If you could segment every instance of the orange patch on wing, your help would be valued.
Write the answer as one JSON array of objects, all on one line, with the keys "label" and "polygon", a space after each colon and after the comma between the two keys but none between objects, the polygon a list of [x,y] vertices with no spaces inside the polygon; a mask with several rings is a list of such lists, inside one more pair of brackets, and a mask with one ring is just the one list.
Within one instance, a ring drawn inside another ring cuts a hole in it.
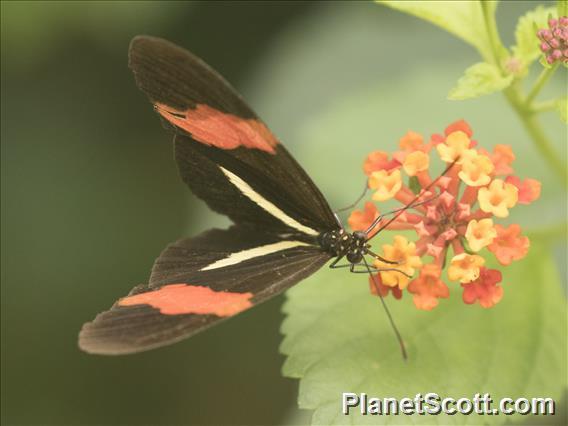
[{"label": "orange patch on wing", "polygon": [[236,314],[253,306],[249,299],[254,295],[251,293],[246,293],[216,292],[207,287],[182,284],[171,284],[163,287],[157,290],[126,297],[117,302],[119,306],[129,306],[143,304],[149,305],[160,310],[160,313],[167,315],[188,314],[212,314],[221,317],[228,317]]},{"label": "orange patch on wing", "polygon": [[178,111],[164,104],[156,103],[155,106],[158,112],[167,120],[174,125],[190,133],[194,139],[207,145],[211,145],[223,149],[234,149],[241,146],[248,148],[261,150],[275,155],[274,147],[278,144],[278,140],[260,120],[252,119],[243,119],[231,114],[222,112],[203,104],[198,104],[195,109],[189,109],[185,111]]}]

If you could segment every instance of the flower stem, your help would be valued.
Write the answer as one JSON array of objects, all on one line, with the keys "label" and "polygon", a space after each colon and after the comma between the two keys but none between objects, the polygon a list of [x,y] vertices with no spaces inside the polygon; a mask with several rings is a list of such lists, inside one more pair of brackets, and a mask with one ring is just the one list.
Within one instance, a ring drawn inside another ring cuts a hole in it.
[{"label": "flower stem", "polygon": [[[491,50],[493,54],[492,62],[496,65],[502,70],[500,63],[500,53],[502,50],[502,43],[498,32],[494,14],[490,12],[489,6],[487,2],[481,1],[480,3],[483,13],[486,29],[488,33],[489,39],[491,46]],[[489,58],[485,58],[486,60]]]},{"label": "flower stem", "polygon": [[537,149],[560,179],[563,186],[566,187],[568,183],[566,166],[559,155],[556,152],[552,144],[546,135],[544,131],[541,123],[537,116],[533,112],[531,107],[522,98],[522,96],[518,88],[514,86],[511,86],[504,90],[504,94],[508,101],[519,117],[525,129],[530,136]]},{"label": "flower stem", "polygon": [[[520,85],[514,83],[502,91],[511,106],[519,117],[525,129],[531,138],[535,146],[559,178],[565,188],[568,184],[568,173],[565,164],[561,158],[556,152],[552,144],[546,135],[536,114],[532,102],[553,74],[557,68],[558,64],[544,69],[539,76],[527,97],[523,95]],[[494,64],[499,67],[504,76],[508,73],[501,62],[501,54],[505,49],[500,39],[494,15],[490,11],[488,6],[485,2],[481,2],[486,28],[488,32],[490,42],[493,55],[492,59]]]},{"label": "flower stem", "polygon": [[556,64],[548,68],[544,68],[538,77],[533,87],[530,91],[526,98],[525,103],[528,105],[530,105],[534,99],[540,92],[543,87],[554,73],[558,66],[558,62]]},{"label": "flower stem", "polygon": [[534,103],[533,103],[531,111],[532,113],[536,113],[545,112],[553,110],[557,107],[558,100],[554,99],[550,100],[540,102]]},{"label": "flower stem", "polygon": [[561,180],[564,187],[568,185],[566,166],[556,152],[545,134],[541,124],[536,115],[530,114],[525,117],[523,121],[524,127],[533,139],[537,148],[546,160],[547,160]]}]

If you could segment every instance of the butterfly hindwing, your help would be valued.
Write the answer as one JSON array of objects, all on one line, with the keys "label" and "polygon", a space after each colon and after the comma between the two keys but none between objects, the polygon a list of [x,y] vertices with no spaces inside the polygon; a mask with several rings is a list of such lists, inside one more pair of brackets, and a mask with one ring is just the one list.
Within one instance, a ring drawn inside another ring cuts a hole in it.
[{"label": "butterfly hindwing", "polygon": [[[265,207],[259,207],[259,201],[246,196],[219,167],[224,167],[231,173],[251,187],[267,202],[275,206],[296,222],[318,232],[335,228],[336,224],[332,211],[321,193],[309,177],[266,126],[246,104],[241,97],[220,75],[191,53],[165,40],[153,37],[139,36],[132,41],[130,48],[130,66],[134,72],[138,86],[147,94],[157,111],[175,131],[175,154],[181,176],[191,189],[213,209],[228,216],[237,223],[256,223],[279,230],[290,225]],[[291,228],[295,231],[305,229],[297,226]]]},{"label": "butterfly hindwing", "polygon": [[79,338],[79,346],[87,352],[105,354],[121,354],[139,352],[179,341],[237,314],[282,292],[319,269],[331,257],[318,247],[299,240],[263,234],[247,226],[234,226],[227,230],[210,230],[194,238],[181,240],[168,246],[156,261],[152,270],[149,285],[138,286],[126,297],[121,299],[109,310],[98,315],[95,320],[84,325]]}]

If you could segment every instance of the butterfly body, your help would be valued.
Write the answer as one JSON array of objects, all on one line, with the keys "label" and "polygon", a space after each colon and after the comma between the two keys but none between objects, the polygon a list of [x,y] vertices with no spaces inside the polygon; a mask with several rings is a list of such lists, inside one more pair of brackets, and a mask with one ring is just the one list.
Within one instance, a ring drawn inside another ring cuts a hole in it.
[{"label": "butterfly body", "polygon": [[367,243],[368,238],[366,233],[358,231],[352,233],[346,232],[342,227],[334,230],[320,234],[319,239],[320,247],[337,258],[345,257],[350,264],[359,264],[370,247]]}]

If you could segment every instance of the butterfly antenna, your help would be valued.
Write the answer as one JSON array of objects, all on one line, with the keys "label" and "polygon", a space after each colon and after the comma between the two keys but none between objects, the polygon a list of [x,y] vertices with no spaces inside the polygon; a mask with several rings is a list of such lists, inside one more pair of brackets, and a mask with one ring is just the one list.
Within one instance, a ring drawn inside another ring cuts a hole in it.
[{"label": "butterfly antenna", "polygon": [[356,206],[365,196],[368,190],[368,184],[366,180],[364,189],[362,193],[356,200],[356,201],[349,205],[340,209],[336,210],[335,213],[339,213],[348,210],[350,210]]},{"label": "butterfly antenna", "polygon": [[386,314],[389,321],[394,332],[400,347],[403,359],[407,361],[408,357],[407,353],[406,348],[401,335],[397,327],[385,301],[381,293],[380,292],[379,285],[369,266],[367,261],[364,257],[363,260],[370,276],[372,279],[376,290]]},{"label": "butterfly antenna", "polygon": [[414,208],[428,203],[434,200],[440,196],[440,194],[437,194],[425,200],[418,202],[414,204],[410,204],[406,206],[396,209],[393,210],[386,213],[382,214],[383,217],[388,215],[397,213],[401,211],[407,210],[409,208]]},{"label": "butterfly antenna", "polygon": [[[453,168],[459,159],[459,157],[446,167],[446,168],[439,176],[428,185],[408,204],[404,207],[398,210],[398,213],[390,219],[378,229],[371,238],[367,239],[370,240],[379,233],[386,228],[397,219],[408,209],[416,206],[416,203],[424,193],[429,191],[435,184]],[[379,216],[369,227],[366,231],[367,235],[368,234],[373,231],[373,230],[381,220],[382,216]],[[433,197],[432,199],[437,198]]]},{"label": "butterfly antenna", "polygon": [[382,214],[376,218],[366,231],[367,234],[372,231],[373,228],[379,223],[380,223],[382,219],[388,215],[394,214],[406,210],[410,208],[414,208],[428,203],[434,200],[440,196],[440,194],[437,194],[432,197],[417,203],[393,210]]}]

